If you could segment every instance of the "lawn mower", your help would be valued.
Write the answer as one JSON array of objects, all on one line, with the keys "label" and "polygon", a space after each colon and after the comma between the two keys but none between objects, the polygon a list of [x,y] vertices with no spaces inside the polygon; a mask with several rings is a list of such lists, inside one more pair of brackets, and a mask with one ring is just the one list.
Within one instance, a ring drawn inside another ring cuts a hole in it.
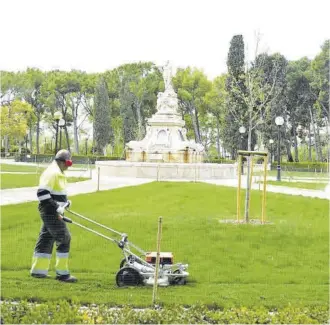
[{"label": "lawn mower", "polygon": [[[120,268],[116,275],[116,282],[118,287],[144,285],[154,285],[156,270],[156,262],[157,252],[146,252],[129,241],[127,234],[119,232],[84,216],[71,210],[66,207],[66,211],[77,217],[81,218],[105,229],[121,237],[118,239],[110,237],[74,221],[62,215],[63,221],[76,225],[86,230],[104,238],[116,244],[122,250],[124,257],[120,263]],[[159,270],[157,280],[158,286],[179,285],[185,285],[189,274],[187,271],[189,265],[180,263],[173,264],[173,254],[170,252],[161,252],[159,256]],[[135,253],[131,250],[134,249]]]}]

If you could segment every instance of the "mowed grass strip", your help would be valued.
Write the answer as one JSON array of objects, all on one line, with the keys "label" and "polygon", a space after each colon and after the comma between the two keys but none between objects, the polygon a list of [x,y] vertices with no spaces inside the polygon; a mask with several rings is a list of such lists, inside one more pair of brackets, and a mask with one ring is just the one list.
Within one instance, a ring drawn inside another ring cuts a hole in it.
[{"label": "mowed grass strip", "polygon": [[[286,178],[290,179],[290,178],[294,179],[305,178],[309,178],[317,180],[319,179],[321,180],[325,180],[329,179],[329,175],[326,171],[322,173],[320,172],[314,173],[316,172],[303,172],[291,171],[281,170],[281,175],[282,179]],[[267,171],[267,176],[277,176],[277,171],[275,170],[271,170],[273,171]],[[252,174],[257,175],[262,177],[264,173],[260,171],[256,171]]]},{"label": "mowed grass strip", "polygon": [[[0,174],[0,188],[3,189],[17,188],[30,187],[38,186],[40,178],[41,173],[37,173],[35,174]],[[88,178],[78,177],[67,177],[67,181],[70,183],[74,182],[78,182],[86,180],[88,180]]]},{"label": "mowed grass strip", "polygon": [[[130,241],[147,251],[155,251],[156,245],[158,216],[163,216],[162,251],[173,251],[175,262],[188,263],[190,275],[188,285],[159,288],[158,293],[161,302],[167,304],[176,303],[190,305],[197,302],[222,306],[257,306],[278,307],[290,304],[306,306],[317,305],[328,306],[329,295],[328,250],[329,246],[328,201],[323,200],[269,193],[267,204],[267,219],[273,223],[269,225],[239,225],[220,223],[221,219],[236,219],[236,189],[198,183],[179,183],[156,182],[140,186],[125,188],[72,197],[73,204],[71,209],[121,232],[127,232]],[[115,276],[122,258],[121,251],[116,245],[73,225],[69,225],[72,235],[72,245],[70,262],[71,272],[79,278],[79,282],[75,284],[58,283],[54,278],[54,257],[52,261],[52,279],[42,280],[30,278],[29,273],[32,254],[40,224],[36,203],[25,204],[2,207],[2,299],[28,299],[40,301],[75,298],[82,303],[130,304],[136,306],[145,306],[151,303],[152,291],[151,287],[117,288],[115,284]],[[251,219],[260,218],[260,193],[252,190]],[[89,224],[72,216],[77,221],[85,225]]]},{"label": "mowed grass strip", "polygon": [[[317,190],[324,190],[327,184],[328,183],[324,183],[306,182],[299,182],[279,181],[267,181],[268,186],[269,185],[282,186],[296,188],[308,189]],[[263,184],[263,182],[259,182],[257,183]]]}]

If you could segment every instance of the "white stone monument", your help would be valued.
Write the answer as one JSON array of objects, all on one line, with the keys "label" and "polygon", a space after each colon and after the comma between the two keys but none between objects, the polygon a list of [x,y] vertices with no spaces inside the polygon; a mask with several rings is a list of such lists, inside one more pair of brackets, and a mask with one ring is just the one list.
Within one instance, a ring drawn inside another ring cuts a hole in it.
[{"label": "white stone monument", "polygon": [[178,99],[171,82],[172,76],[172,69],[168,61],[163,68],[163,74],[165,86],[164,92],[159,92],[157,100],[157,111],[152,117],[148,119],[146,137],[140,141],[131,141],[126,144],[126,161],[97,161],[96,166],[103,180],[108,177],[122,177],[155,179],[159,180],[168,179],[202,180],[209,179],[231,179],[235,177],[237,167],[233,164],[215,164],[203,163],[204,154],[204,150],[203,146],[187,139],[186,134],[185,123],[178,109]]},{"label": "white stone monument", "polygon": [[204,157],[204,148],[201,144],[197,144],[194,140],[188,140],[186,136],[186,130],[184,127],[185,123],[178,109],[178,99],[172,85],[172,68],[168,61],[163,68],[163,75],[165,87],[164,92],[158,93],[157,104],[157,112],[150,118],[147,121],[146,135],[144,139],[140,141],[131,141],[126,144],[126,160],[133,162],[166,162],[191,163],[202,162]]}]

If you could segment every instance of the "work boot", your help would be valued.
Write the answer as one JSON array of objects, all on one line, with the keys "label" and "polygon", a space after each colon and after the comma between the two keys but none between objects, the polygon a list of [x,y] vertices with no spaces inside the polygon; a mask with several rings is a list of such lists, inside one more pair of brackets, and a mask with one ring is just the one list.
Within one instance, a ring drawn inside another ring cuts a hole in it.
[{"label": "work boot", "polygon": [[68,274],[69,275],[58,275],[56,276],[56,280],[58,280],[64,282],[71,282],[69,283],[77,282],[77,278]]},{"label": "work boot", "polygon": [[41,274],[31,273],[30,275],[35,278],[50,278],[50,276],[45,274]]}]

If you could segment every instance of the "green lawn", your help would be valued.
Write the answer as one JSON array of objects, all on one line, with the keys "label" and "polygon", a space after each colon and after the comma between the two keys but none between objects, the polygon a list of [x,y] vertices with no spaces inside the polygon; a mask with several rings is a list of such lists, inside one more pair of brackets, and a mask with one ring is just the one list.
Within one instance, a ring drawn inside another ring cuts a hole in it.
[{"label": "green lawn", "polygon": [[[185,183],[155,182],[141,186],[118,189],[73,197],[73,210],[119,231],[126,232],[133,243],[148,251],[156,249],[157,225],[158,217],[163,216],[162,251],[172,251],[176,262],[189,263],[190,278],[187,285],[163,288],[158,289],[160,301],[165,304],[179,303],[185,306],[198,302],[220,306],[254,306],[281,307],[289,304],[307,306],[329,306],[329,274],[328,270],[329,248],[328,200],[323,200],[269,193],[267,203],[267,220],[272,221],[271,225],[238,225],[219,223],[220,219],[235,219],[236,201],[236,189],[199,183]],[[74,299],[82,303],[130,304],[137,306],[151,305],[152,291],[151,287],[117,288],[115,284],[115,276],[122,258],[120,249],[114,244],[72,225],[69,226],[72,234],[71,267],[72,273],[80,279],[76,284],[57,283],[54,279],[40,280],[28,277],[33,249],[40,225],[36,202],[2,207],[2,299],[28,299],[40,301],[59,299]],[[252,191],[251,218],[260,218],[260,191]],[[54,258],[50,275],[54,276]]]},{"label": "green lawn", "polygon": [[5,164],[0,164],[0,170],[3,172],[39,172],[45,169],[44,167],[36,166],[23,165]]},{"label": "green lawn", "polygon": [[[35,173],[37,174],[1,174],[0,177],[1,178],[0,187],[2,189],[16,188],[29,187],[38,186],[40,177],[40,173]],[[86,180],[88,180],[88,178],[78,177],[68,177],[67,180],[70,183],[74,182],[78,182]]]},{"label": "green lawn", "polygon": [[[267,184],[270,185],[283,186],[297,188],[309,189],[318,190],[324,190],[327,184],[325,183],[304,182],[299,182],[277,181],[267,181]],[[263,182],[259,182],[262,183],[263,185]]]},{"label": "green lawn", "polygon": [[[0,171],[5,172],[39,172],[44,170],[49,164],[45,164],[37,166],[35,165],[24,165],[4,164],[0,164]],[[86,170],[89,168],[94,169],[96,165],[80,164],[73,164],[72,168],[68,169],[71,170],[78,170],[76,169],[82,170]]]}]

